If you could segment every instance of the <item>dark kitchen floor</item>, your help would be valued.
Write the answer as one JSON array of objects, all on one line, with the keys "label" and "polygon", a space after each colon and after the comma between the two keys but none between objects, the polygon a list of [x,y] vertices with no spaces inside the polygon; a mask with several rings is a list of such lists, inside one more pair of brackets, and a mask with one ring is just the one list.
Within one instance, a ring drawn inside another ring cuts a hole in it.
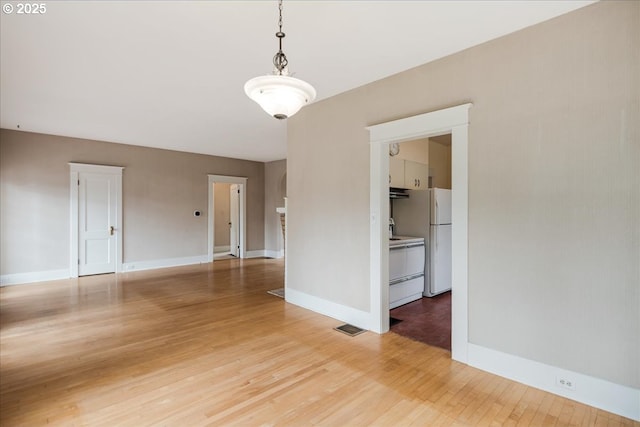
[{"label": "dark kitchen floor", "polygon": [[[390,310],[391,324],[391,331],[403,336],[434,346],[451,351],[451,293],[450,291],[431,298],[424,297],[418,300]],[[400,320],[398,323],[394,320]]]}]

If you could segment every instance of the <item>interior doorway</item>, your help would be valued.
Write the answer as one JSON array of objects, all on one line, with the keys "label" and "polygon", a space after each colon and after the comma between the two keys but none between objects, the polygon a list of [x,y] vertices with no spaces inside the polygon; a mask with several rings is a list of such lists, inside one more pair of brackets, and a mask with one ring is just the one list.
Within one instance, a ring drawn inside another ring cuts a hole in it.
[{"label": "interior doorway", "polygon": [[246,190],[247,178],[218,175],[208,175],[209,196],[208,223],[208,262],[218,259],[233,257],[246,258]]},{"label": "interior doorway", "polygon": [[122,266],[122,167],[73,163],[69,163],[70,169],[70,277],[121,272]]},{"label": "interior doorway", "polygon": [[232,257],[237,259],[240,255],[240,188],[239,184],[235,184],[216,182],[213,184],[214,188],[213,206],[210,207],[214,214],[214,259],[222,259]]},{"label": "interior doorway", "polygon": [[230,213],[229,218],[229,229],[230,251],[230,255],[234,257],[239,257],[240,253],[240,229],[239,225],[240,219],[240,184],[231,184],[229,190],[229,209]]},{"label": "interior doorway", "polygon": [[367,127],[370,133],[370,312],[369,330],[381,333],[389,331],[389,144],[450,133],[452,142],[452,223],[456,225],[452,229],[452,335],[451,340],[452,358],[463,363],[467,363],[468,357],[468,201],[468,137],[469,109],[472,104],[463,104],[458,106]]},{"label": "interior doorway", "polygon": [[[398,303],[392,303],[390,313],[390,330],[396,333],[424,343],[451,351],[451,230],[452,226],[450,214],[451,168],[451,133],[438,136],[409,141],[390,145],[390,176],[395,179],[396,185],[390,195],[390,215],[393,220],[395,236],[404,236],[396,239],[419,238],[424,239],[425,246],[422,275],[423,287],[419,294],[410,294]],[[390,282],[390,288],[402,286],[404,282]],[[390,260],[390,269],[394,270],[394,260],[393,256]],[[395,177],[394,173],[404,175],[404,180]],[[403,291],[391,291],[395,295]]]}]

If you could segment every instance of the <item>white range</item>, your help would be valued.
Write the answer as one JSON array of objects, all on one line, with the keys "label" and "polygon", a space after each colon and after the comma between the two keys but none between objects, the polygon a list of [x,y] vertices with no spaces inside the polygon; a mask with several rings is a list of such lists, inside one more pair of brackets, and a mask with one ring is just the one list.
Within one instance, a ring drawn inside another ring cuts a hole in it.
[{"label": "white range", "polygon": [[406,303],[420,299],[423,295],[424,287],[425,245],[425,241],[423,237],[393,236],[389,241],[389,294],[390,310]]}]

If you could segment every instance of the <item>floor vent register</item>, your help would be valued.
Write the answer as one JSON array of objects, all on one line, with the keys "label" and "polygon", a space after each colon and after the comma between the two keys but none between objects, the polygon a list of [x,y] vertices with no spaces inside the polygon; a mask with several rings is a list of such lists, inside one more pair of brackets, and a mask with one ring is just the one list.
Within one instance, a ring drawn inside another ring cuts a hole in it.
[{"label": "floor vent register", "polygon": [[344,324],[333,329],[353,337],[362,333],[366,331],[365,330],[349,324]]}]

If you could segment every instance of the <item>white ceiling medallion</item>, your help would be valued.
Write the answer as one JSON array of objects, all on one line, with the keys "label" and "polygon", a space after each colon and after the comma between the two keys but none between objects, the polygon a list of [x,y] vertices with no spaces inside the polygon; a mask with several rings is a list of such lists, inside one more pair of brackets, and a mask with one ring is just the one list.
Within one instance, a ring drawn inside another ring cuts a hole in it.
[{"label": "white ceiling medallion", "polygon": [[244,88],[246,95],[256,102],[270,115],[278,119],[286,119],[294,115],[305,105],[313,101],[316,96],[316,91],[310,84],[302,80],[289,76],[288,61],[282,49],[282,39],[286,36],[282,31],[282,0],[279,0],[279,31],[275,34],[279,41],[279,50],[273,58],[274,70],[272,75],[255,77],[245,83]]}]

